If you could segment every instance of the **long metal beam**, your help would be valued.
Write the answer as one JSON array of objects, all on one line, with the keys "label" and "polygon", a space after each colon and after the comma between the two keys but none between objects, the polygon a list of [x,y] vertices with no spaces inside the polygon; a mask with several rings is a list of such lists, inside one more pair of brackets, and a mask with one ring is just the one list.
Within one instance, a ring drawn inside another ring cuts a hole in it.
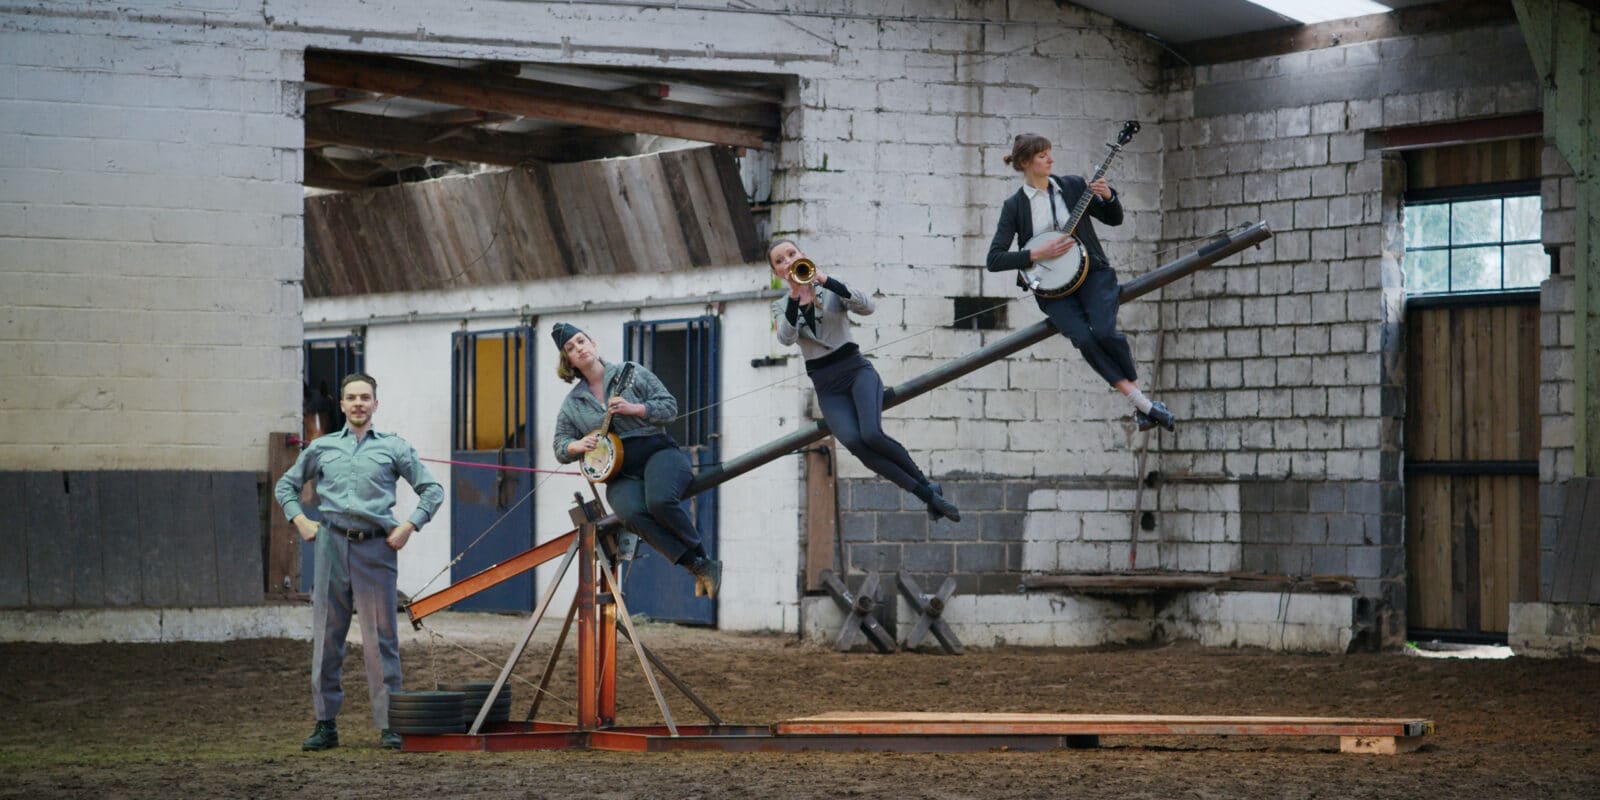
[{"label": "long metal beam", "polygon": [[[885,407],[898,405],[1054,335],[1056,331],[1046,319],[887,391]],[[414,627],[422,618],[561,555],[578,531],[574,530],[421,599],[413,600],[408,609]],[[1119,296],[1119,303],[1129,302],[1271,237],[1265,222],[1258,222],[1237,232],[1215,238],[1199,250],[1123,284]],[[711,488],[828,436],[827,424],[818,422],[700,474],[687,488],[685,497]],[[615,522],[613,516],[599,521],[602,526]]]},{"label": "long metal beam", "polygon": [[[1041,321],[886,391],[884,408],[893,407],[1056,335],[1056,330],[1047,319]],[[1238,231],[1220,236],[1192,253],[1140,276],[1122,285],[1119,295],[1119,303],[1129,302],[1267,239],[1272,235],[1265,222],[1257,222]],[[685,497],[705,491],[828,436],[830,432],[825,422],[819,421],[724,463],[721,467],[703,470],[686,489]]]}]

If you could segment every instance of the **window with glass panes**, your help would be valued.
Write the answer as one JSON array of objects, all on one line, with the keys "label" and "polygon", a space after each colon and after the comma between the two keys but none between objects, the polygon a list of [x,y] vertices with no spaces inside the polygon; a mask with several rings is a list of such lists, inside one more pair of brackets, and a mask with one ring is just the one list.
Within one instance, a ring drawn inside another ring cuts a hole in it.
[{"label": "window with glass panes", "polygon": [[1431,294],[1536,288],[1549,274],[1549,260],[1542,247],[1540,196],[1536,194],[1408,201],[1404,213],[1406,251],[1403,262],[1408,294]]}]

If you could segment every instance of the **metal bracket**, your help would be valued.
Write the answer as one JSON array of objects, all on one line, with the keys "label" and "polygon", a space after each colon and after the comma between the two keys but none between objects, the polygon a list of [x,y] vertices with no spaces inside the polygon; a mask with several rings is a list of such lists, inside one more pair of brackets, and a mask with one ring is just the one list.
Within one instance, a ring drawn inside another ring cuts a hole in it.
[{"label": "metal bracket", "polygon": [[846,618],[835,640],[834,649],[840,652],[848,651],[854,643],[858,633],[864,634],[879,652],[885,654],[895,652],[897,648],[894,639],[883,627],[873,613],[880,604],[877,595],[879,574],[874,571],[867,574],[858,593],[851,593],[843,582],[830,570],[823,570],[819,576],[828,592],[847,614]]},{"label": "metal bracket", "polygon": [[962,654],[962,644],[941,616],[955,590],[957,581],[952,575],[945,578],[936,594],[925,594],[909,573],[902,571],[897,574],[897,583],[901,593],[919,614],[917,622],[905,639],[905,648],[909,650],[916,649],[931,630],[945,653],[955,655]]}]

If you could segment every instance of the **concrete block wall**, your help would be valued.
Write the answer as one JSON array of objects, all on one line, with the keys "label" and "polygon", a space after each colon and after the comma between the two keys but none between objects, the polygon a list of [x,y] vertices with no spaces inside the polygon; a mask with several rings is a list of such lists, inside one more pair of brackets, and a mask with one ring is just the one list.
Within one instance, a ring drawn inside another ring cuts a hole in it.
[{"label": "concrete block wall", "polygon": [[1557,530],[1565,505],[1565,484],[1575,473],[1576,419],[1576,324],[1575,273],[1580,266],[1576,262],[1576,180],[1569,165],[1554,146],[1546,144],[1542,157],[1542,239],[1547,252],[1556,253],[1555,273],[1541,287],[1540,309],[1541,377],[1539,408],[1542,440],[1540,450],[1540,596],[1547,599],[1554,575]]},{"label": "concrete block wall", "polygon": [[260,23],[259,7],[237,2],[212,2],[189,22],[140,19],[139,8],[113,9],[95,4],[56,3],[0,14],[0,299],[0,470],[264,469],[268,432],[299,429],[301,206],[300,57],[237,27]]},{"label": "concrete block wall", "polygon": [[1390,639],[1397,635],[1405,606],[1401,422],[1404,412],[1402,337],[1404,287],[1401,268],[1403,172],[1395,158],[1369,146],[1368,133],[1381,129],[1535,111],[1541,101],[1521,33],[1515,25],[1407,35],[1176,71],[1166,107],[1162,232],[1164,244],[1177,244],[1253,220],[1266,220],[1275,237],[1242,257],[1163,289],[1160,305],[1163,356],[1158,388],[1184,421],[1176,436],[1162,436],[1158,469],[1171,479],[1240,482],[1242,568],[1291,574],[1340,573],[1357,577],[1364,595],[1383,601]]}]

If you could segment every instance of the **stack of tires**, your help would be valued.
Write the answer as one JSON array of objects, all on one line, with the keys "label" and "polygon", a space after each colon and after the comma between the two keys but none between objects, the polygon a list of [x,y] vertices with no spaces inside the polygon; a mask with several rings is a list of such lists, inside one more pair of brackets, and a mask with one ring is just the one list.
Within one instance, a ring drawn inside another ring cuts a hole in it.
[{"label": "stack of tires", "polygon": [[[457,692],[462,695],[460,714],[463,730],[468,730],[477,716],[494,685],[494,681],[471,681],[473,682],[439,683],[438,688],[443,693]],[[509,685],[503,687],[496,697],[485,722],[504,722],[509,720],[511,697]]]},{"label": "stack of tires", "polygon": [[462,722],[463,693],[459,691],[401,691],[390,693],[389,718],[389,727],[393,732],[405,735],[423,735],[461,733],[466,729]]}]

